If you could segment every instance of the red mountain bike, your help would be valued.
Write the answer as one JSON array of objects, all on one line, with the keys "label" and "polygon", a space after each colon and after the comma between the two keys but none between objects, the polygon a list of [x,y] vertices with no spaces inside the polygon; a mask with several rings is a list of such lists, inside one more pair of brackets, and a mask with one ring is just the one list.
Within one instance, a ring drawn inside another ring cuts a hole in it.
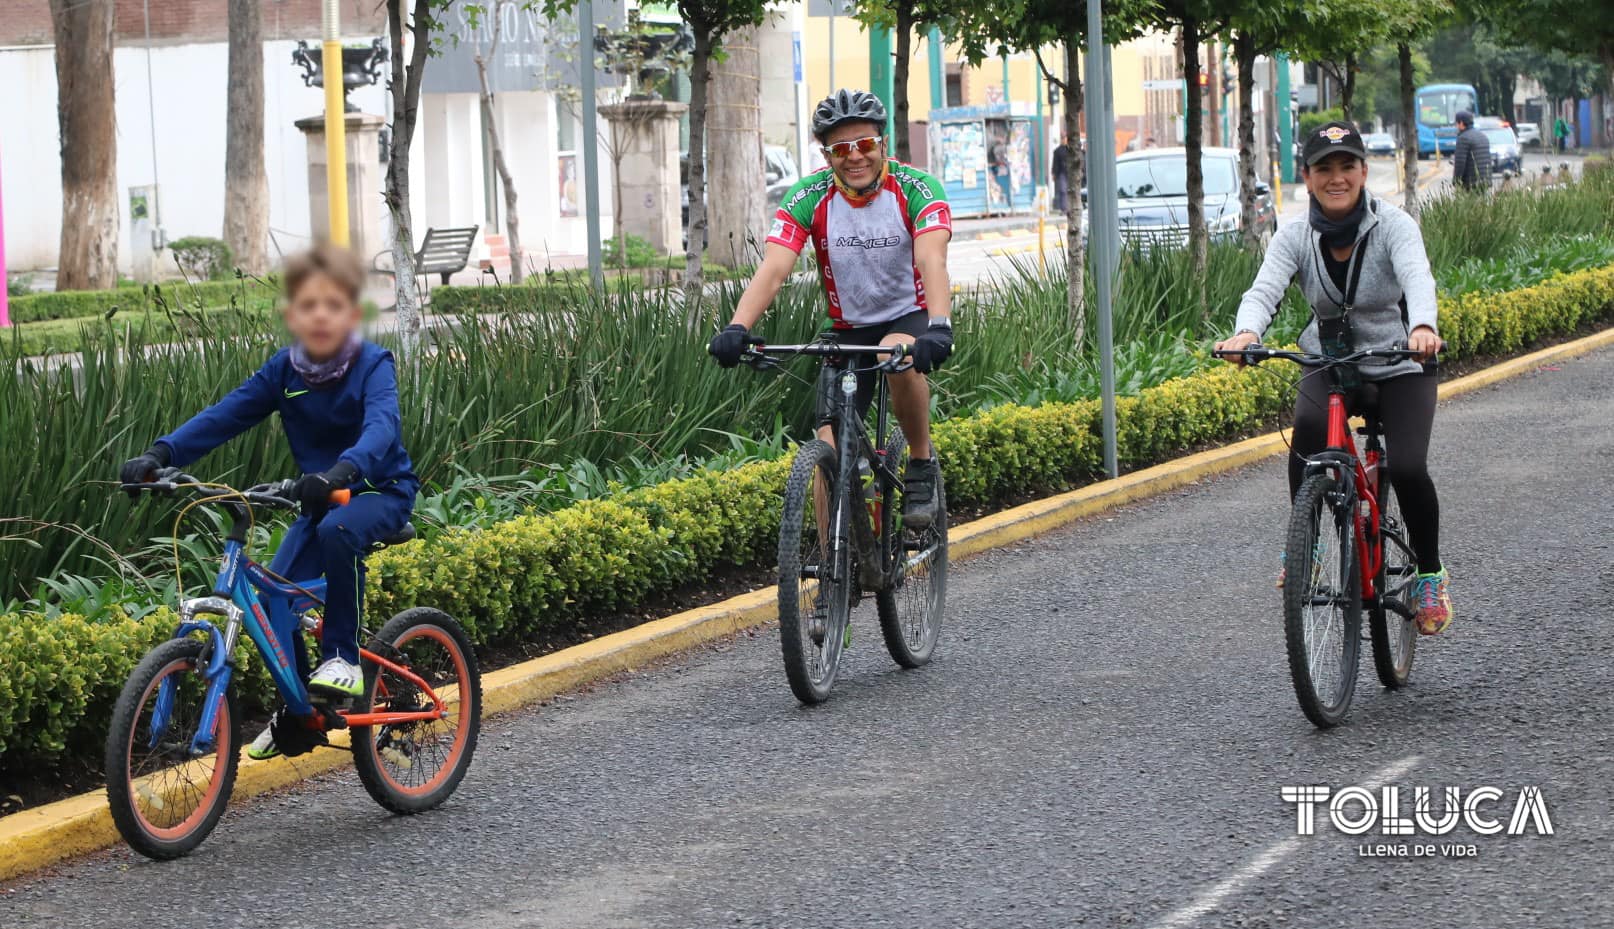
[{"label": "red mountain bike", "polygon": [[[1268,359],[1292,360],[1308,369],[1308,376],[1329,377],[1327,449],[1307,459],[1304,481],[1294,497],[1285,550],[1284,616],[1287,652],[1292,681],[1303,713],[1318,727],[1330,728],[1344,721],[1354,696],[1360,655],[1361,611],[1368,608],[1375,669],[1384,687],[1403,687],[1411,672],[1417,639],[1412,592],[1418,568],[1391,485],[1380,480],[1387,465],[1372,383],[1350,386],[1342,375],[1364,361],[1392,362],[1420,358],[1419,352],[1398,348],[1360,351],[1340,358],[1254,346],[1241,351],[1218,351],[1214,354],[1255,364]],[[1364,440],[1361,454],[1349,427],[1349,399],[1354,399],[1366,422],[1357,432]]]}]

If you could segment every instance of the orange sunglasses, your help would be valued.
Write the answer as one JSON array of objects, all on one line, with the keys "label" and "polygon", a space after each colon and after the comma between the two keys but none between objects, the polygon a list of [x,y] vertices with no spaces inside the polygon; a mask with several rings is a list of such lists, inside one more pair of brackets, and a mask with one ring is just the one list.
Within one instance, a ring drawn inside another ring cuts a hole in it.
[{"label": "orange sunglasses", "polygon": [[822,147],[824,154],[840,159],[849,158],[854,151],[866,155],[870,155],[877,151],[882,141],[881,136],[872,136],[838,142]]}]

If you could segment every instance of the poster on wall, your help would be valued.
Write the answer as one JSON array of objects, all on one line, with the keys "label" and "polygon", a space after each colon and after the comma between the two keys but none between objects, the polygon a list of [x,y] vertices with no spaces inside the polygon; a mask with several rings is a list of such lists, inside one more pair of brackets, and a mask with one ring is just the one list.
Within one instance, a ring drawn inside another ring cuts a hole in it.
[{"label": "poster on wall", "polygon": [[983,125],[979,122],[944,123],[940,127],[940,153],[941,173],[943,182],[960,183],[967,187],[973,187],[975,183],[975,172],[985,169],[985,142]]},{"label": "poster on wall", "polygon": [[579,200],[577,158],[575,154],[558,155],[558,193],[559,215],[563,217],[574,217],[579,215]]},{"label": "poster on wall", "polygon": [[1016,192],[1033,185],[1032,127],[1029,122],[1021,120],[1011,123],[1008,144],[1008,159],[1010,167],[1012,189]]}]

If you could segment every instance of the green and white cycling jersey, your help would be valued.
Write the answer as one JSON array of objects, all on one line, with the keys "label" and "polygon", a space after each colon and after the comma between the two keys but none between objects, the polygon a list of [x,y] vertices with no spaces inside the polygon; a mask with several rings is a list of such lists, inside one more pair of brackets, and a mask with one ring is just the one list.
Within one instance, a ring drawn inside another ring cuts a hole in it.
[{"label": "green and white cycling jersey", "polygon": [[863,327],[887,322],[926,307],[924,288],[914,261],[914,240],[921,235],[951,228],[951,214],[941,182],[929,174],[892,159],[881,185],[868,198],[850,199],[835,183],[831,169],[827,167],[805,177],[791,188],[778,209],[767,242],[780,244],[798,253],[812,241],[828,301],[828,312],[836,328]]}]

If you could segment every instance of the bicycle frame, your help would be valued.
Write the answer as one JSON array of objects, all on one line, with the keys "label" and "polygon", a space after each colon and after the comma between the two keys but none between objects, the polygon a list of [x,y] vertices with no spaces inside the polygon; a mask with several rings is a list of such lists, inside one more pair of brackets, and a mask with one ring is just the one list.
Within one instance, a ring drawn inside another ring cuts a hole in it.
[{"label": "bicycle frame", "polygon": [[1377,599],[1377,578],[1385,562],[1380,526],[1380,465],[1382,454],[1376,430],[1370,430],[1365,457],[1359,456],[1350,430],[1344,390],[1336,384],[1329,396],[1327,437],[1328,451],[1313,459],[1307,470],[1334,469],[1350,476],[1345,481],[1348,490],[1366,506],[1356,506],[1352,515],[1363,602]]},{"label": "bicycle frame", "polygon": [[[803,345],[767,346],[757,343],[748,361],[759,369],[777,366],[776,355],[806,354],[824,358],[823,367],[835,372],[833,404],[829,410],[838,458],[837,491],[849,504],[832,515],[830,563],[841,566],[848,542],[856,545],[859,556],[878,555],[881,511],[866,511],[852,522],[856,538],[851,540],[842,519],[852,510],[852,475],[856,474],[859,455],[867,460],[876,478],[901,487],[901,478],[883,452],[890,432],[889,387],[884,377],[877,378],[875,398],[876,428],[872,444],[861,417],[856,416],[854,402],[860,370],[854,360],[860,356],[889,356],[871,369],[882,373],[905,358],[906,346],[840,346],[829,336],[820,341]],[[883,573],[890,568],[877,557],[873,560]],[[872,563],[867,558],[859,564],[866,567]]]},{"label": "bicycle frame", "polygon": [[[211,596],[183,601],[175,637],[185,637],[199,631],[208,635],[211,645],[207,667],[203,673],[208,685],[201,718],[189,749],[198,755],[212,751],[218,712],[233,679],[234,667],[231,657],[243,627],[263,657],[274,682],[292,715],[323,721],[324,717],[313,705],[294,658],[275,630],[310,628],[318,635],[318,626],[302,614],[323,606],[324,579],[289,584],[278,580],[246,555],[244,541],[227,537],[223,557]],[[449,712],[439,695],[418,675],[388,658],[361,647],[360,658],[387,669],[428,695],[434,707],[427,711],[363,713],[336,711],[344,726],[369,726],[431,721],[447,717]],[[166,729],[175,699],[176,681],[170,676],[161,683],[150,728],[153,748]],[[199,616],[224,616],[224,628]]]}]

